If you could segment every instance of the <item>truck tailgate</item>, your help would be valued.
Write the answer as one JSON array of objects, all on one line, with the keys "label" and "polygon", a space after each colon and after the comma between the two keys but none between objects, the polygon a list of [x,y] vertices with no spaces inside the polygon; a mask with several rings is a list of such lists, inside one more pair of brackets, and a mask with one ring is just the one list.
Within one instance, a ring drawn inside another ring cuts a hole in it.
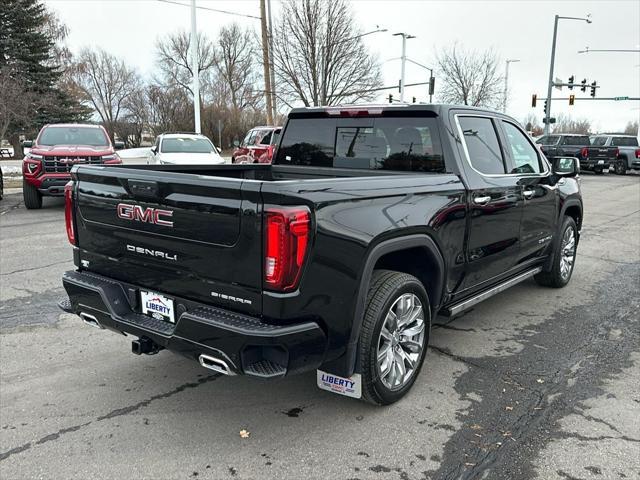
[{"label": "truck tailgate", "polygon": [[219,305],[250,313],[261,313],[262,256],[260,182],[192,174],[118,168],[79,167],[75,174],[76,190],[76,226],[81,268],[164,293]]}]

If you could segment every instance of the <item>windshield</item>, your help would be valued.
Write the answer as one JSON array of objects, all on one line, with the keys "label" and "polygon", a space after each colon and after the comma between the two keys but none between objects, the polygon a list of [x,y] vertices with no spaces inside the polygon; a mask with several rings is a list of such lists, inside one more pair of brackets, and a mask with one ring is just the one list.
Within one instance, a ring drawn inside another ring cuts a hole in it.
[{"label": "windshield", "polygon": [[77,145],[96,146],[109,147],[110,143],[104,132],[101,128],[89,127],[46,127],[41,134],[37,142],[38,145],[48,146],[63,145]]},{"label": "windshield", "polygon": [[613,136],[611,145],[614,146],[638,146],[638,139],[635,137],[614,137]]},{"label": "windshield", "polygon": [[180,137],[166,138],[162,141],[161,153],[211,153],[214,151],[212,143],[207,138]]},{"label": "windshield", "polygon": [[596,146],[605,146],[607,139],[607,137],[593,137],[589,140],[591,141],[591,145]]},{"label": "windshield", "polygon": [[362,117],[351,119],[319,118],[291,118],[284,131],[277,155],[276,163],[282,164],[324,167],[429,172],[445,172],[445,167],[438,136],[436,119],[424,117]]},{"label": "windshield", "polygon": [[590,145],[589,137],[587,136],[565,136],[564,139],[563,143],[564,145],[575,146],[586,146]]}]

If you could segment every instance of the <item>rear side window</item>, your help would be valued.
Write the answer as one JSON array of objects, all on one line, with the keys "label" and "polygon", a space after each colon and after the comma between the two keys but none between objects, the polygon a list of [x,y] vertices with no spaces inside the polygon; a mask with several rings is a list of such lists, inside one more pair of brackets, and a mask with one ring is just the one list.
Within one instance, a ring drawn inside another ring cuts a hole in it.
[{"label": "rear side window", "polygon": [[277,163],[295,165],[309,165],[327,167],[403,171],[444,172],[445,167],[438,138],[435,118],[417,117],[363,117],[360,125],[358,119],[353,119],[346,123],[338,119],[327,118],[307,119],[290,119],[279,148]]},{"label": "rear side window", "polygon": [[496,130],[491,119],[479,117],[459,117],[459,121],[463,134],[470,162],[474,169],[484,174],[506,174],[505,166]]},{"label": "rear side window", "polygon": [[262,145],[268,145],[271,143],[272,135],[273,131],[271,130],[269,131],[262,131],[261,134],[261,138],[259,142]]},{"label": "rear side window", "polygon": [[634,137],[614,137],[613,136],[611,145],[614,146],[638,146],[638,139]]}]

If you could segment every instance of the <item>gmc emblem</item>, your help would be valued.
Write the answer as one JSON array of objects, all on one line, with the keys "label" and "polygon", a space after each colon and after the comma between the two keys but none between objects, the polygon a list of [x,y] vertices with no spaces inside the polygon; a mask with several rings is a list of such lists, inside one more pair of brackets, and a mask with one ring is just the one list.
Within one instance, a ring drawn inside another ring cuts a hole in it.
[{"label": "gmc emblem", "polygon": [[173,211],[151,208],[153,207],[146,208],[136,205],[121,203],[117,205],[117,213],[118,217],[127,220],[144,222],[162,226],[173,227],[173,221],[162,219],[161,217],[173,217]]}]

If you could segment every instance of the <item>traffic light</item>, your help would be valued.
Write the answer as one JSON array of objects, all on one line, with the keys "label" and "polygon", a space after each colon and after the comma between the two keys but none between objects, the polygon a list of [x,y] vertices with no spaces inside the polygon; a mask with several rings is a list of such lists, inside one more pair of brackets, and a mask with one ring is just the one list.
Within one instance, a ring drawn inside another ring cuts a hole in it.
[{"label": "traffic light", "polygon": [[596,95],[596,89],[597,85],[595,80],[594,82],[591,83],[591,94],[590,92],[591,97],[595,97]]},{"label": "traffic light", "polygon": [[544,112],[546,116],[548,112],[548,101],[546,98],[544,101]]},{"label": "traffic light", "polygon": [[416,97],[414,97],[416,96],[412,97],[412,103],[416,103]]},{"label": "traffic light", "polygon": [[569,105],[572,106],[574,105],[575,99],[575,95],[571,94],[569,97]]},{"label": "traffic light", "polygon": [[583,79],[581,83],[582,84],[581,89],[582,92],[586,92],[586,88],[587,80],[585,79]]},{"label": "traffic light", "polygon": [[570,78],[569,76],[568,87],[571,91],[572,90],[574,86],[574,83],[575,77],[573,74]]},{"label": "traffic light", "polygon": [[435,77],[430,77],[429,84],[429,95],[433,95],[435,91]]},{"label": "traffic light", "polygon": [[389,103],[393,103],[393,96],[394,95],[390,94],[389,93],[388,98]]},{"label": "traffic light", "polygon": [[535,108],[537,103],[537,94],[532,94],[532,100],[531,104],[532,108]]}]

